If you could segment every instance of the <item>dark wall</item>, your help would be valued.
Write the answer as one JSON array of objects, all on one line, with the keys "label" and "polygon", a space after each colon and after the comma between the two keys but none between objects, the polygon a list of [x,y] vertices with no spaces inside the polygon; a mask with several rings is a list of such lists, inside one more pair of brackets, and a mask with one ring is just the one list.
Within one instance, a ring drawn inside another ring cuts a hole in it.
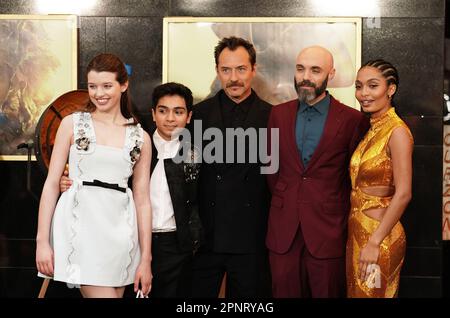
[{"label": "dark wall", "polygon": [[[408,247],[401,280],[400,297],[439,297],[441,293],[442,264],[441,259],[442,130],[442,98],[444,51],[444,0],[377,0],[380,10],[379,28],[371,17],[375,12],[350,7],[337,13],[328,8],[317,9],[313,0],[283,0],[279,1],[267,0],[244,1],[240,0],[212,0],[208,1],[190,0],[98,0],[96,6],[88,12],[81,11],[79,21],[79,88],[85,88],[85,69],[89,60],[98,53],[107,51],[118,54],[127,63],[133,65],[132,92],[136,104],[142,111],[149,105],[152,87],[161,82],[162,60],[162,18],[166,16],[303,17],[312,16],[363,16],[362,47],[362,61],[380,57],[390,61],[397,66],[400,74],[400,88],[396,98],[398,112],[409,125],[415,138],[414,159],[413,198],[402,220],[407,234]],[[34,241],[37,218],[38,204],[26,190],[26,164],[19,162],[0,162],[0,296],[18,296],[35,297],[39,291],[40,280],[35,277],[34,260],[35,245]],[[35,1],[1,0],[0,14],[36,14]],[[32,166],[32,189],[39,196],[44,178],[34,162]],[[77,295],[77,293],[52,282],[49,295]],[[141,111],[141,118],[149,121],[149,116]]]}]

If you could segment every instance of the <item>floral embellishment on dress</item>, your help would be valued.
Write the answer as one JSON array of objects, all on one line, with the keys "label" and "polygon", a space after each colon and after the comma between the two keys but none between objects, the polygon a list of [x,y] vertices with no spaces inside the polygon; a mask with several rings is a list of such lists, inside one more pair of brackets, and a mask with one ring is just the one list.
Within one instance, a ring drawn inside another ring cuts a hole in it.
[{"label": "floral embellishment on dress", "polygon": [[[124,149],[124,153],[127,159],[131,163],[130,170],[133,166],[139,159],[142,151],[142,147],[144,143],[143,134],[143,130],[139,123],[135,125],[128,125],[127,128],[126,139],[126,143]],[[132,169],[131,172],[132,174]]]},{"label": "floral embellishment on dress", "polygon": [[135,146],[133,148],[130,152],[130,156],[131,160],[133,163],[139,160],[141,152],[140,145],[138,140],[135,141]]},{"label": "floral embellishment on dress", "polygon": [[75,140],[76,146],[77,149],[86,151],[89,149],[90,141],[85,132],[83,129],[78,130],[79,136],[80,137]]}]

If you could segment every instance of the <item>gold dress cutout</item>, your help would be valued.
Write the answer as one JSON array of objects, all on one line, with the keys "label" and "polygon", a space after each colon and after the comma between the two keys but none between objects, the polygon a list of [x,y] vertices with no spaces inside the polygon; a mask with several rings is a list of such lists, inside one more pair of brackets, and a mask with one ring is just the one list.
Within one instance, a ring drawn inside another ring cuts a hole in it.
[{"label": "gold dress cutout", "polygon": [[382,242],[380,246],[380,253],[377,265],[372,269],[370,277],[365,281],[360,280],[358,274],[360,249],[365,246],[371,235],[377,228],[380,222],[370,217],[364,213],[365,210],[375,208],[385,208],[389,206],[392,196],[382,197],[367,194],[360,188],[378,186],[394,186],[391,160],[388,150],[388,142],[393,131],[399,127],[405,127],[409,133],[412,141],[413,138],[408,127],[397,115],[393,107],[380,117],[371,119],[371,127],[353,154],[350,164],[350,174],[352,186],[351,197],[351,208],[348,225],[348,238],[346,252],[347,296],[361,298],[385,298],[396,297],[398,292],[400,273],[405,255],[406,239],[404,230],[400,222],[395,225],[390,233]]}]

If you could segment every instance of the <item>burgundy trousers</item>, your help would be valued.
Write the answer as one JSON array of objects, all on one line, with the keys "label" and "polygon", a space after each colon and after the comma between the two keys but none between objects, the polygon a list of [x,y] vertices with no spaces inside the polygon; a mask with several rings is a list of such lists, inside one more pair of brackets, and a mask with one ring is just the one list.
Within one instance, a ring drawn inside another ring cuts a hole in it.
[{"label": "burgundy trousers", "polygon": [[269,250],[269,257],[272,276],[272,287],[273,297],[278,298],[333,298],[346,297],[345,257],[329,259],[319,259],[310,254],[305,244],[300,225],[299,226],[294,240],[288,251],[282,255]]}]

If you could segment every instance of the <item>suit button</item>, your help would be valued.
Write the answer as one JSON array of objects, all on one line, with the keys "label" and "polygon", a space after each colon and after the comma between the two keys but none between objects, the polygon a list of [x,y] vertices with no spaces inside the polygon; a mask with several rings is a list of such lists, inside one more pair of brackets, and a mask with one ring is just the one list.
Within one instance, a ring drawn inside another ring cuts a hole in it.
[{"label": "suit button", "polygon": [[211,202],[210,204],[213,208],[215,206],[215,202]]},{"label": "suit button", "polygon": [[222,176],[221,175],[217,175],[216,177],[217,181],[221,181],[222,180]]},{"label": "suit button", "polygon": [[302,180],[307,180],[307,177],[302,177]]},{"label": "suit button", "polygon": [[246,208],[247,206],[247,208],[251,206],[251,204],[250,203],[246,203],[245,206]]},{"label": "suit button", "polygon": [[192,223],[192,221],[188,221],[188,224],[191,225]]},{"label": "suit button", "polygon": [[248,175],[247,177],[246,175],[244,178],[244,181],[248,181],[249,179]]},{"label": "suit button", "polygon": [[190,204],[190,200],[187,200],[186,203],[188,206]]}]

